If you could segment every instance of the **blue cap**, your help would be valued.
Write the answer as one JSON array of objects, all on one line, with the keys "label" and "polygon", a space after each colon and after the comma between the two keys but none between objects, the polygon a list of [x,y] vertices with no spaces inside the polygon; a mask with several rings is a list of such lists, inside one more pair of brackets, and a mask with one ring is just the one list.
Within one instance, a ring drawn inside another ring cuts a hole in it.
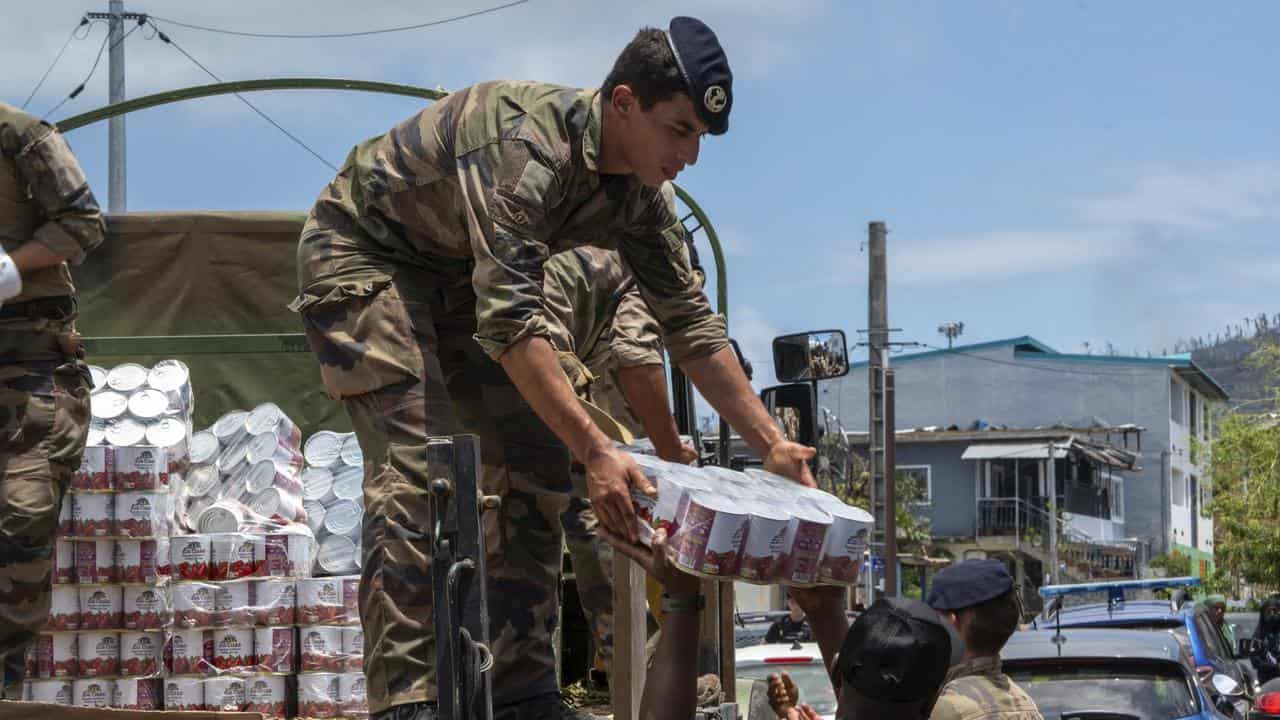
[{"label": "blue cap", "polygon": [[963,561],[944,568],[934,576],[926,604],[937,610],[957,610],[981,604],[1005,594],[1013,588],[1013,579],[1002,561],[994,559]]},{"label": "blue cap", "polygon": [[672,19],[667,36],[677,63],[686,83],[697,114],[708,127],[711,135],[721,135],[728,130],[728,120],[732,104],[732,75],[727,58],[715,34],[706,24],[694,18],[681,16]]}]

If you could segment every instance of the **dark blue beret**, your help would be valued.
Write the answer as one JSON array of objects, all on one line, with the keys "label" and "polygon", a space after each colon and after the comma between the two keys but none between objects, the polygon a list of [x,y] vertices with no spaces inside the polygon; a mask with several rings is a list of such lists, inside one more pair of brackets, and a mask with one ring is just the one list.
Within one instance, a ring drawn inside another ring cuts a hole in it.
[{"label": "dark blue beret", "polygon": [[708,125],[710,134],[720,135],[726,132],[732,103],[732,75],[727,58],[715,34],[706,24],[694,18],[681,16],[672,19],[667,35],[678,66],[689,88],[689,93],[699,117]]},{"label": "dark blue beret", "polygon": [[957,610],[981,604],[1007,593],[1013,588],[1013,580],[1004,563],[995,559],[969,560],[954,564],[940,571],[934,576],[926,604],[937,610]]}]

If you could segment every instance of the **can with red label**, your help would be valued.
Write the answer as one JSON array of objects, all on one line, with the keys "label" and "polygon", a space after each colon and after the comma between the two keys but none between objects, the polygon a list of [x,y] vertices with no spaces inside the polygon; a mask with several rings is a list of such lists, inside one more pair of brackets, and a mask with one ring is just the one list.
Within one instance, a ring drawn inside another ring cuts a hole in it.
[{"label": "can with red label", "polygon": [[282,720],[287,717],[287,709],[286,678],[281,675],[256,675],[245,679],[247,702],[246,711],[252,713],[261,713],[265,719]]},{"label": "can with red label", "polygon": [[118,567],[116,561],[115,540],[84,540],[76,541],[76,558],[75,562],[77,582],[83,584],[113,583],[118,581]]},{"label": "can with red label", "polygon": [[172,591],[173,597],[174,621],[176,626],[182,628],[208,627],[215,624],[216,586],[210,583],[192,582],[180,582],[174,584]]},{"label": "can with red label", "polygon": [[233,625],[238,626],[251,626],[253,622],[253,609],[250,583],[246,581],[218,583],[214,585],[214,605],[213,624],[219,626]]},{"label": "can with red label", "polygon": [[73,585],[59,585],[52,587],[50,616],[45,629],[52,631],[73,631],[80,628],[80,587]]},{"label": "can with red label", "polygon": [[237,579],[253,576],[259,568],[259,547],[263,542],[263,536],[246,533],[219,533],[210,535],[210,579],[217,580]]},{"label": "can with red label", "polygon": [[78,672],[80,677],[105,677],[118,675],[120,670],[120,633],[114,631],[100,632],[79,632],[77,639],[79,659]]},{"label": "can with red label", "polygon": [[28,651],[28,663],[27,674],[30,679],[71,678],[78,676],[78,646],[76,634],[68,633],[41,634]]},{"label": "can with red label", "polygon": [[201,675],[209,673],[212,668],[212,636],[211,631],[196,629],[167,630],[165,641],[164,658],[168,675]]},{"label": "can with red label", "polygon": [[243,712],[247,704],[245,693],[245,683],[243,678],[223,675],[209,678],[205,681],[205,703],[208,710],[216,712]]},{"label": "can with red label", "polygon": [[118,447],[115,451],[115,485],[118,490],[157,490],[168,486],[169,470],[166,448],[140,444],[128,447]]},{"label": "can with red label", "polygon": [[161,449],[167,462],[167,473],[170,475],[186,473],[190,460],[189,447],[187,437],[187,424],[184,420],[174,417],[165,417],[146,426],[146,442]]},{"label": "can with red label", "polygon": [[171,677],[164,681],[164,699],[165,709],[171,711],[204,711],[206,708],[204,700],[204,681],[198,678]]},{"label": "can with red label", "polygon": [[164,637],[162,633],[134,631],[120,633],[120,674],[125,676],[140,677],[154,677],[159,676],[161,668],[160,662]]},{"label": "can with red label", "polygon": [[109,491],[113,489],[114,466],[114,448],[105,445],[85,446],[83,453],[81,465],[73,476],[71,487],[78,490],[99,491]]},{"label": "can with red label", "polygon": [[52,583],[57,584],[67,584],[79,581],[76,574],[75,541],[58,538],[55,542]]},{"label": "can with red label", "polygon": [[70,494],[73,519],[72,535],[86,538],[111,536],[115,529],[115,513],[114,496],[110,494],[88,493]]},{"label": "can with red label", "polygon": [[202,535],[173,536],[170,542],[170,554],[172,571],[176,578],[186,580],[204,580],[210,578],[211,539],[209,535]]},{"label": "can with red label", "polygon": [[129,677],[116,680],[117,694],[117,701],[113,706],[125,710],[159,710],[164,709],[163,698],[163,680],[159,678],[147,678]]},{"label": "can with red label", "polygon": [[128,540],[124,539],[116,541],[116,550],[118,570],[120,581],[126,583],[145,583],[154,584],[170,574],[168,542],[164,537],[153,540]]},{"label": "can with red label", "polygon": [[138,538],[147,538],[166,533],[168,528],[167,517],[168,495],[164,493],[141,491],[119,493],[115,497],[115,520],[116,534],[123,537]]},{"label": "can with red label", "polygon": [[334,673],[312,673],[298,675],[298,717],[319,720],[323,720],[338,717],[341,693],[339,675]]},{"label": "can with red label", "polygon": [[254,652],[254,630],[245,628],[223,628],[212,631],[214,648],[212,661],[215,668],[221,671],[250,667],[254,666],[256,658]]},{"label": "can with red label", "polygon": [[62,705],[73,705],[73,682],[69,680],[55,680],[39,680],[29,681],[26,685],[27,689],[26,696],[29,701],[39,703]]},{"label": "can with red label", "polygon": [[166,593],[161,588],[143,585],[131,585],[123,587],[123,625],[126,629],[135,630],[158,629],[166,626],[172,615]]},{"label": "can with red label", "polygon": [[80,616],[79,629],[84,630],[115,630],[120,628],[122,623],[122,588],[118,586],[102,585],[83,586],[78,586],[79,594]]},{"label": "can with red label", "polygon": [[255,580],[251,589],[255,625],[270,626],[293,625],[295,621],[296,593],[294,581],[286,579]]},{"label": "can with red label", "polygon": [[339,680],[340,713],[346,718],[367,716],[369,711],[367,702],[366,679],[363,673],[343,673]]},{"label": "can with red label", "polygon": [[261,670],[268,672],[293,673],[297,669],[294,641],[295,632],[293,627],[258,627],[254,632],[255,665]]},{"label": "can with red label", "polygon": [[315,626],[300,629],[299,640],[301,653],[300,668],[302,672],[340,672],[346,669],[347,659],[342,649],[342,627],[334,626]]},{"label": "can with red label", "polygon": [[112,680],[97,678],[79,679],[73,682],[73,702],[75,706],[101,709],[110,707],[115,699],[115,682]]},{"label": "can with red label", "polygon": [[64,495],[60,506],[56,534],[59,537],[69,537],[74,535],[75,528],[74,515],[74,509],[75,501],[73,496],[69,493]]},{"label": "can with red label", "polygon": [[347,670],[351,672],[360,672],[363,668],[364,640],[362,626],[357,625],[343,627],[343,650],[347,660]]},{"label": "can with red label", "polygon": [[297,619],[300,625],[334,624],[342,624],[347,622],[347,609],[344,599],[344,576],[302,579],[297,581]]}]

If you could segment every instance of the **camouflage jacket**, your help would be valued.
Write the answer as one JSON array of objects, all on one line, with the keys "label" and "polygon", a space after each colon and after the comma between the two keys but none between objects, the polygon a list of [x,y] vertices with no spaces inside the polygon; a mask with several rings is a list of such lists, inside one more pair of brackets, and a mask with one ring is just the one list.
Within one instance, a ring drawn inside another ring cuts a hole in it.
[{"label": "camouflage jacket", "polygon": [[996,656],[970,660],[953,666],[947,675],[939,698],[930,716],[932,720],[1043,720],[1035,703],[1021,688],[1002,672],[1000,658]]},{"label": "camouflage jacket", "polygon": [[549,336],[543,294],[543,265],[551,255],[584,245],[616,248],[662,328],[664,340],[675,362],[709,354],[727,345],[726,328],[695,281],[670,192],[644,186],[633,176],[602,175],[598,166],[602,145],[602,111],[598,92],[530,82],[492,82],[456,91],[381,135],[356,145],[336,178],[321,193],[303,231],[299,247],[299,283],[305,296],[336,282],[375,282],[398,270],[468,274],[476,297],[476,338],[491,357],[498,358],[509,346],[531,335]]},{"label": "camouflage jacket", "polygon": [[[105,226],[100,210],[77,161],[61,134],[50,125],[14,107],[0,103],[0,246],[10,253],[28,242],[35,241],[75,264],[82,262],[86,254],[103,241]],[[22,294],[5,302],[11,304],[39,298],[73,294],[74,289],[67,263],[24,274]]]}]

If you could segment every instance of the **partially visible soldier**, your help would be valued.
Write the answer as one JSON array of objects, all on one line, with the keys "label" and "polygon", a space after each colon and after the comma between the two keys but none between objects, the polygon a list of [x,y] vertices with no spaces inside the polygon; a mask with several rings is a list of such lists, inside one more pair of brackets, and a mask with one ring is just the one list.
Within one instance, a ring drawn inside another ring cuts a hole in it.
[{"label": "partially visible soldier", "polygon": [[[659,457],[686,465],[696,459],[696,451],[681,442],[668,399],[660,326],[616,251],[587,246],[553,256],[544,265],[544,290],[551,345],[560,354],[561,364],[579,396],[604,410],[637,438],[650,438]],[[573,473],[574,493],[561,519],[576,578],[577,592],[594,640],[593,680],[601,685],[613,670],[612,549],[596,531],[598,520],[587,497],[586,477],[578,463]],[[699,277],[704,277],[693,243],[687,244],[692,268]]]},{"label": "partially visible soldier", "polygon": [[1041,720],[1041,714],[1031,697],[1002,671],[999,653],[1017,628],[1022,613],[1012,578],[1002,561],[992,559],[964,561],[947,567],[935,576],[927,603],[954,626],[963,641],[964,652],[959,663],[953,666],[948,673],[940,696],[930,716],[934,720]]},{"label": "partially visible soldier", "polygon": [[52,552],[59,510],[73,473],[79,465],[88,432],[90,380],[75,331],[76,302],[67,262],[78,263],[103,240],[105,228],[98,205],[70,148],[54,127],[9,105],[0,103],[0,478],[0,666],[4,675],[0,695],[18,699],[25,670],[25,653],[45,623],[50,609]]}]

